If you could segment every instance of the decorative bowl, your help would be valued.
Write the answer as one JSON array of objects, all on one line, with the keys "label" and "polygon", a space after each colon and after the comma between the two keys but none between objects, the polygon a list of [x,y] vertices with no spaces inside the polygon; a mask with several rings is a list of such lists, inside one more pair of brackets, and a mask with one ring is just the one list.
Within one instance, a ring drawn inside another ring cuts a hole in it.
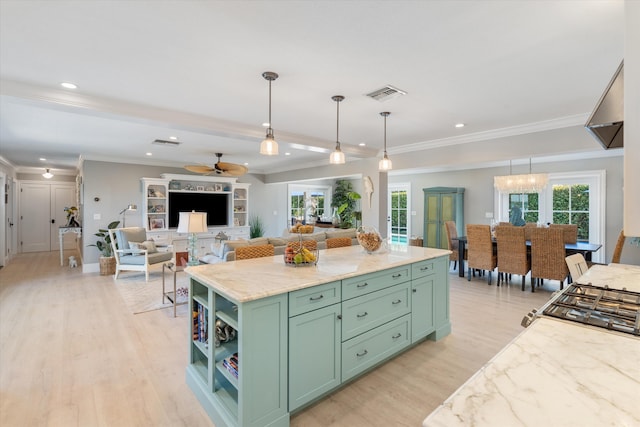
[{"label": "decorative bowl", "polygon": [[359,243],[365,250],[369,254],[373,253],[377,251],[381,248],[383,244],[383,240],[380,234],[375,227],[369,226],[362,226],[357,229],[356,236]]}]

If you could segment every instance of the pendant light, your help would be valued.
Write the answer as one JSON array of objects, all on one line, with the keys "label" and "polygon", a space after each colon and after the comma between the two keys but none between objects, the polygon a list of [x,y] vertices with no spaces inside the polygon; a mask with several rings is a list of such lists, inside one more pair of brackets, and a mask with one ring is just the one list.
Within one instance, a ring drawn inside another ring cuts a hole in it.
[{"label": "pendant light", "polygon": [[344,100],[344,96],[338,95],[332,96],[332,100],[336,102],[337,108],[337,114],[336,137],[336,146],[335,151],[331,153],[330,158],[330,164],[345,164],[345,156],[340,147],[339,136],[339,103]]},{"label": "pendant light", "polygon": [[494,176],[494,186],[500,193],[509,194],[514,193],[518,194],[527,193],[539,193],[545,188],[548,182],[548,175],[544,173],[540,174],[531,174],[531,158],[529,158],[529,174],[512,175],[511,159],[510,162],[510,171],[509,175],[503,176]]},{"label": "pendant light", "polygon": [[46,179],[51,179],[54,175],[49,171],[51,170],[47,168],[45,173],[42,174],[42,176]]},{"label": "pendant light", "polygon": [[388,156],[387,151],[387,147],[386,138],[387,134],[386,125],[387,118],[390,114],[390,112],[381,112],[380,115],[384,117],[384,151],[383,158],[379,162],[379,171],[387,171],[392,169],[392,163]]},{"label": "pendant light", "polygon": [[260,147],[260,154],[267,155],[278,155],[278,145],[274,138],[273,133],[271,122],[271,82],[278,78],[278,74],[274,72],[266,71],[262,75],[269,83],[269,127],[268,127],[265,139],[261,142]]}]

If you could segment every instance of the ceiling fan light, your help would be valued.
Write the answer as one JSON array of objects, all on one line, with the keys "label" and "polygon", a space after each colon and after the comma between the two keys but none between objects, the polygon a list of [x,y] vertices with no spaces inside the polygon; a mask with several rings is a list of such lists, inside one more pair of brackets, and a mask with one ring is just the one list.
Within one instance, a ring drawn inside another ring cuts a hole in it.
[{"label": "ceiling fan light", "polygon": [[46,179],[50,179],[54,176],[50,171],[50,169],[46,169],[46,172],[41,175]]},{"label": "ceiling fan light", "polygon": [[337,146],[335,150],[331,153],[330,158],[330,164],[344,164],[346,160],[345,161],[345,156],[343,152],[341,150],[339,146]]}]

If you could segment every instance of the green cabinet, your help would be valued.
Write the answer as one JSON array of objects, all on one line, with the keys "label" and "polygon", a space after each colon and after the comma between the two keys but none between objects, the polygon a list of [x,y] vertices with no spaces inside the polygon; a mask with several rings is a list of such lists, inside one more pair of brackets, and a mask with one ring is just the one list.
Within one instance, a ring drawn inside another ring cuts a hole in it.
[{"label": "green cabinet", "polygon": [[424,243],[426,247],[445,249],[448,247],[447,240],[446,229],[444,225],[445,221],[455,221],[458,233],[458,235],[464,235],[464,188],[446,187],[423,188],[424,196],[424,222],[423,226],[424,234]]}]

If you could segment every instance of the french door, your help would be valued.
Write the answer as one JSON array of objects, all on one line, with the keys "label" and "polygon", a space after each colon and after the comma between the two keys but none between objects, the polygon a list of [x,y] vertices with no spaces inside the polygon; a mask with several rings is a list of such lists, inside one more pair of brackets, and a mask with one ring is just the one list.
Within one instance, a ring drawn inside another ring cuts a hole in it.
[{"label": "french door", "polygon": [[402,244],[408,244],[410,233],[410,223],[409,219],[410,211],[410,183],[404,183],[402,184],[393,184],[388,186],[388,209],[389,217],[387,234],[391,243]]}]

